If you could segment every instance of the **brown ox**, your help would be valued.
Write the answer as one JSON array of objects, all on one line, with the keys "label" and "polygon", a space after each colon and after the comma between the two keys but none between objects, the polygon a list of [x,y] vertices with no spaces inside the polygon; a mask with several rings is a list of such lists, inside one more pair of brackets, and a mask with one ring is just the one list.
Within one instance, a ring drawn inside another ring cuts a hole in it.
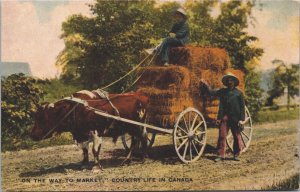
[{"label": "brown ox", "polygon": [[[46,106],[40,107],[38,109],[35,116],[35,123],[31,133],[31,138],[35,141],[51,137],[54,133],[71,132],[74,139],[79,143],[83,143],[90,140],[91,138],[100,137],[112,137],[115,142],[118,137],[126,133],[130,134],[132,137],[140,140],[142,144],[143,151],[146,151],[147,141],[142,129],[138,126],[119,121],[112,120],[96,114],[93,109],[85,106],[85,104],[93,108],[115,115],[115,110],[107,100],[100,99],[96,100],[88,100],[87,97],[85,103],[77,102],[76,99],[64,99],[54,103],[48,104]],[[116,94],[110,95],[111,101],[118,110],[121,117],[136,121],[143,122],[145,117],[145,113],[148,103],[148,97],[138,93],[131,93],[129,94]],[[101,139],[92,140],[94,144],[93,148],[93,152],[95,163],[95,167],[100,169],[101,167],[99,160],[99,153],[101,146]],[[88,150],[85,148],[83,163],[88,163]],[[129,160],[131,152],[130,152],[125,160]],[[136,144],[136,139],[131,142],[133,142],[132,147]]]}]

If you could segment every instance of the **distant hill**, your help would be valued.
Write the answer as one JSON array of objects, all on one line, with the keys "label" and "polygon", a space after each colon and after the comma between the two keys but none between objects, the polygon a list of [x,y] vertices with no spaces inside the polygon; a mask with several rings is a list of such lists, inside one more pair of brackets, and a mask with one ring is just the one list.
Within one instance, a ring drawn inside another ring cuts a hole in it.
[{"label": "distant hill", "polygon": [[260,87],[265,91],[267,91],[271,89],[272,87],[271,88],[272,84],[272,78],[274,73],[274,69],[269,69],[261,72],[261,76]]},{"label": "distant hill", "polygon": [[0,62],[0,73],[1,77],[5,77],[11,75],[11,74],[22,73],[28,76],[30,76],[32,75],[29,64],[24,62]]}]

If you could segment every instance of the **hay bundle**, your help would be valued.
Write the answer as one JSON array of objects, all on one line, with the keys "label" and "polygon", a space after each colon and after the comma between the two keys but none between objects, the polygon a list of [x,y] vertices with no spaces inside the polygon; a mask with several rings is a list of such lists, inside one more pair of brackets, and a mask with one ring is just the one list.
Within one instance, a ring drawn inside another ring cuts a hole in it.
[{"label": "hay bundle", "polygon": [[216,89],[214,88],[219,88],[223,87],[223,85],[221,81],[222,77],[223,77],[223,73],[221,72],[209,70],[202,70],[201,73],[201,78],[205,80],[211,88]]},{"label": "hay bundle", "polygon": [[174,88],[165,90],[156,88],[154,87],[141,87],[143,88],[139,88],[137,92],[140,92],[144,94],[153,99],[156,99],[159,103],[159,100],[164,99],[165,102],[167,98],[168,99],[175,99],[189,97],[189,92],[187,91],[181,90],[183,89],[178,89]]},{"label": "hay bundle", "polygon": [[146,95],[149,96],[150,100],[149,106],[147,110],[148,118],[149,123],[154,125],[161,126],[168,128],[173,128],[173,126],[179,113],[183,111],[187,107],[193,106],[193,101],[190,96],[190,90],[189,92],[190,82],[190,72],[186,68],[179,66],[172,66],[168,67],[150,67],[141,69],[139,72],[142,75],[140,79],[137,83],[139,88],[137,92],[141,92]]},{"label": "hay bundle", "polygon": [[193,106],[193,101],[191,98],[188,90],[175,89],[167,90],[163,90],[151,87],[144,87],[137,90],[149,96],[150,101],[147,111],[148,120],[151,124],[168,128],[172,128],[180,112],[181,112],[188,107]]},{"label": "hay bundle", "polygon": [[178,66],[171,66],[167,68],[165,67],[153,67],[141,68],[138,72],[139,75],[142,75],[137,84],[138,87],[153,87],[161,89],[177,88],[184,89],[188,89],[190,85],[190,73],[188,69],[184,67]]},{"label": "hay bundle", "polygon": [[208,70],[206,69],[222,71],[230,67],[230,62],[229,57],[227,53],[224,49],[214,48],[205,48],[199,47],[187,46],[185,47],[180,47],[172,48],[170,51],[170,63],[173,64],[186,66],[197,74],[200,74],[201,70]]},{"label": "hay bundle", "polygon": [[184,47],[178,47],[170,49],[170,60],[169,62],[175,65],[179,65],[184,66],[188,68],[190,72],[190,91],[192,96],[195,99],[199,100],[199,85],[201,78],[207,81],[209,85],[213,88],[221,88],[222,86],[221,79],[224,73],[224,71],[230,67],[230,62],[229,57],[227,53],[224,49],[214,48],[207,48],[199,47],[188,46]]}]

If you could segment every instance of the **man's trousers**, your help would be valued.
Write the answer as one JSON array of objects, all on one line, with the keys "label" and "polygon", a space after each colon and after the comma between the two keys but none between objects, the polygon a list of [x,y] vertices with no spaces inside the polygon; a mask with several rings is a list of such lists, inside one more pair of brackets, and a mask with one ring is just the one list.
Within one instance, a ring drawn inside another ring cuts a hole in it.
[{"label": "man's trousers", "polygon": [[225,115],[222,120],[219,129],[219,135],[217,147],[219,157],[225,157],[226,143],[226,138],[230,127],[233,137],[234,141],[233,142],[233,153],[235,156],[239,155],[241,150],[242,150],[241,143],[241,135],[239,127],[237,122],[235,123],[231,121],[227,115]]},{"label": "man's trousers", "polygon": [[158,49],[158,52],[162,63],[169,62],[169,55],[168,55],[170,47],[175,47],[184,45],[181,42],[181,41],[176,38],[166,37],[168,38],[165,38]]}]

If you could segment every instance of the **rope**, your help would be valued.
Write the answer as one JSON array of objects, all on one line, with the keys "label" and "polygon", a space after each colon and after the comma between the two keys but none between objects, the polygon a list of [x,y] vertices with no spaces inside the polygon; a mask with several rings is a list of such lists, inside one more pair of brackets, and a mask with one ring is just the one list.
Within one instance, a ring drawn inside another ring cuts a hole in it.
[{"label": "rope", "polygon": [[139,68],[141,64],[143,64],[146,59],[150,56],[150,54],[146,57],[137,65],[131,70],[125,74],[125,75],[109,84],[99,89],[105,89],[111,86],[120,81],[129,75],[133,72],[138,68]]},{"label": "rope", "polygon": [[[128,87],[123,91],[121,92],[123,93],[127,91],[128,91],[128,89],[132,87],[142,76],[145,72],[144,70],[141,75],[139,75],[135,81]],[[160,51],[159,53],[156,52],[150,60],[147,65],[144,66],[149,66],[153,60],[158,54],[159,56]]]}]

